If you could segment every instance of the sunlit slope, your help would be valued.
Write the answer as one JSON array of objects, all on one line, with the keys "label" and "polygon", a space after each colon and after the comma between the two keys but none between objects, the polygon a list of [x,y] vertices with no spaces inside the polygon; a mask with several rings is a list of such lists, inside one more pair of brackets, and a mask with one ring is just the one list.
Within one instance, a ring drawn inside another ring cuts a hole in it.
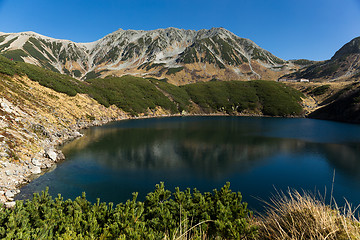
[{"label": "sunlit slope", "polygon": [[85,82],[29,64],[21,62],[14,62],[0,56],[0,72],[9,76],[20,75],[25,75],[44,86],[69,95],[74,96],[79,93],[86,94],[93,98],[106,107],[114,105],[133,115],[146,114],[160,108],[171,114],[182,113],[193,113],[204,114],[217,113],[232,114],[236,115],[241,114],[250,114],[276,116],[293,116],[302,114],[301,99],[301,93],[280,83],[265,81],[249,81],[245,82],[229,81],[224,82],[220,81],[213,81],[205,83],[198,83],[181,86],[176,86],[161,80],[150,78],[142,78],[130,76],[99,78],[90,80]]}]

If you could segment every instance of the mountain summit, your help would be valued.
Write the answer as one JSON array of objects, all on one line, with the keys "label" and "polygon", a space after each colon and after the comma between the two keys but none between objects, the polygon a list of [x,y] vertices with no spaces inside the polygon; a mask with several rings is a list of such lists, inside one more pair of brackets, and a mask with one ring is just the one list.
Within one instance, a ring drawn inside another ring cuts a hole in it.
[{"label": "mountain summit", "polygon": [[168,28],[149,31],[125,30],[120,29],[95,42],[87,43],[76,43],[71,41],[54,39],[33,32],[11,33],[0,33],[0,53],[9,58],[35,64],[57,72],[64,73],[79,79],[86,79],[98,77],[130,75],[160,78],[166,78],[171,82],[177,84],[183,84],[200,81],[208,81],[216,79],[248,80],[253,79],[274,79],[288,72],[293,66],[260,47],[250,40],[238,37],[224,28],[213,28],[209,30],[204,29],[199,31]]}]

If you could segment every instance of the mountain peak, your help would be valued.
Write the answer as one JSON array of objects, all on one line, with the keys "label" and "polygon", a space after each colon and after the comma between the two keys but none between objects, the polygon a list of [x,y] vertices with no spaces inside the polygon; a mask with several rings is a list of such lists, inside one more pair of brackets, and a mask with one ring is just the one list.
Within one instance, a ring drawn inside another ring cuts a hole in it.
[{"label": "mountain peak", "polygon": [[342,47],[342,48],[338,50],[332,58],[333,59],[341,58],[342,57],[351,54],[360,54],[360,37],[358,37],[353,39]]},{"label": "mountain peak", "polygon": [[139,30],[127,30],[119,29],[92,43],[75,43],[68,40],[59,40],[43,36],[33,32],[26,32],[0,37],[0,53],[17,61],[24,61],[81,79],[86,79],[98,77],[105,77],[111,75],[120,76],[128,74],[160,78],[165,78],[176,84],[182,84],[200,81],[208,81],[215,79],[249,80],[262,78],[277,77],[282,74],[282,66],[287,63],[261,48],[251,41],[237,36],[231,32],[221,27],[198,30],[187,30],[171,27],[149,31]]}]

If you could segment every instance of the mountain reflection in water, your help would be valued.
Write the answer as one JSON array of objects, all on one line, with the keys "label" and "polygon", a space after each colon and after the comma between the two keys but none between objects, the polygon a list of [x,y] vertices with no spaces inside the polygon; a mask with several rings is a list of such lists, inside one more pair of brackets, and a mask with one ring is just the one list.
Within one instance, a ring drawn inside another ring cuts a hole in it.
[{"label": "mountain reflection in water", "polygon": [[187,169],[200,176],[210,178],[218,177],[221,178],[235,171],[245,171],[264,161],[269,157],[280,152],[292,152],[304,145],[304,141],[259,137],[240,133],[245,133],[242,129],[213,128],[199,128],[195,127],[187,128],[168,128],[165,126],[162,128],[141,128],[137,129],[117,128],[95,128],[88,131],[85,138],[81,138],[64,146],[63,151],[68,158],[72,158],[72,154],[76,154],[80,153],[91,156],[98,163],[109,168],[126,170],[135,169],[155,170],[183,169]]},{"label": "mountain reflection in water", "polygon": [[18,198],[26,198],[33,191],[39,191],[49,185],[55,196],[59,192],[66,196],[73,197],[86,190],[91,201],[100,196],[102,200],[116,202],[125,200],[131,197],[131,192],[139,191],[141,196],[154,189],[154,184],[164,181],[169,190],[176,186],[196,188],[207,192],[220,187],[230,180],[233,191],[241,191],[248,202],[256,205],[252,196],[268,199],[275,187],[282,190],[292,187],[299,189],[314,190],[330,189],[333,171],[336,168],[335,194],[338,198],[347,197],[350,201],[360,199],[360,127],[354,125],[307,119],[258,118],[244,117],[181,117],[175,118],[133,120],[123,121],[85,130],[85,136],[65,145],[62,149],[67,159],[53,172],[46,174],[23,188]]}]

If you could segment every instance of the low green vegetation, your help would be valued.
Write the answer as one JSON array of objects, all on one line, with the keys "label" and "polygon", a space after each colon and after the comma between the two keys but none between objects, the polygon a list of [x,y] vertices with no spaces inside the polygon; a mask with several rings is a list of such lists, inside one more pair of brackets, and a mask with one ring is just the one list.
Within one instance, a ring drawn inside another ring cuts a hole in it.
[{"label": "low green vegetation", "polygon": [[219,111],[225,112],[229,114],[240,113],[246,110],[254,112],[260,112],[265,115],[274,116],[283,116],[298,115],[302,113],[302,108],[299,103],[301,100],[302,94],[295,90],[282,84],[270,81],[263,81],[259,80],[246,82],[234,81],[225,82],[223,81],[215,81],[204,83],[188,84],[190,85],[181,86],[186,89],[192,100],[208,113]]},{"label": "low green vegetation", "polygon": [[90,85],[87,89],[91,91],[95,99],[107,106],[114,104],[125,111],[134,115],[145,112],[148,109],[154,109],[158,106],[171,111],[172,113],[176,113],[178,111],[175,104],[160,91],[149,80],[130,76],[124,76],[120,78],[116,77],[108,77],[104,79],[97,79],[89,80]]},{"label": "low green vegetation", "polygon": [[184,111],[182,110],[188,111],[188,110],[190,103],[190,97],[188,93],[184,88],[178,87],[172,84],[168,83],[167,82],[155,79],[150,79],[151,82],[164,93],[175,103],[179,112]]},{"label": "low green vegetation", "polygon": [[[191,113],[194,108],[194,102],[197,106],[197,113],[215,113],[238,114],[242,113],[251,114],[262,114],[272,116],[288,116],[299,115],[302,113],[301,100],[301,93],[280,83],[269,81],[213,81],[177,86],[170,84],[165,81],[153,79],[147,79],[131,76],[99,78],[82,81],[26,63],[11,61],[4,57],[0,56],[0,73],[12,76],[15,75],[25,75],[44,86],[69,95],[74,96],[78,93],[87,94],[105,106],[114,105],[135,116],[142,113],[146,113],[150,110],[160,107],[167,110],[171,113],[180,113],[184,110]],[[88,78],[92,73],[87,73]],[[73,72],[75,75],[79,72]]]},{"label": "low green vegetation", "polygon": [[169,68],[166,74],[168,75],[175,74],[178,72],[182,71],[184,68],[183,67],[179,67],[177,68]]},{"label": "low green vegetation", "polygon": [[241,193],[230,191],[230,182],[220,189],[202,193],[196,189],[181,191],[178,187],[172,192],[166,189],[163,183],[156,185],[155,190],[147,194],[144,201],[139,201],[135,192],[131,200],[117,204],[101,202],[92,203],[87,200],[85,194],[73,200],[64,200],[60,194],[54,199],[49,195],[47,190],[40,194],[35,193],[31,200],[17,201],[14,208],[7,209],[0,206],[0,239],[177,239],[181,240],[188,239],[257,239],[261,240],[306,239],[327,239],[331,240],[344,239],[360,239],[360,222],[355,216],[355,211],[349,204],[343,208],[327,205],[321,196],[317,197],[312,194],[293,191],[281,193],[266,204],[264,213],[254,216],[242,199]]},{"label": "low green vegetation", "polygon": [[311,65],[315,63],[315,61],[304,59],[299,59],[295,60],[289,60],[295,64],[303,66],[307,66]]},{"label": "low green vegetation", "polygon": [[192,192],[189,188],[182,192],[177,187],[174,192],[166,190],[163,183],[157,185],[155,190],[147,195],[144,202],[137,200],[137,193],[133,193],[133,199],[117,205],[102,203],[98,199],[97,203],[93,204],[86,200],[85,193],[74,200],[64,200],[60,195],[54,199],[46,191],[39,194],[35,193],[33,199],[25,202],[18,201],[14,209],[5,209],[0,207],[0,238],[5,239],[180,239],[255,239],[257,231],[255,225],[251,223],[252,212],[247,209],[247,204],[242,202],[242,197],[240,193],[231,192],[229,182],[218,191],[202,193],[195,189]]},{"label": "low green vegetation", "polygon": [[312,94],[315,96],[319,96],[325,94],[330,87],[330,85],[323,85],[318,87],[317,87],[310,92]]},{"label": "low green vegetation", "polygon": [[16,66],[16,64],[12,61],[8,59],[7,58],[0,55],[0,73],[12,76],[16,73],[17,73]]},{"label": "low green vegetation", "polygon": [[303,94],[292,88],[282,84],[276,84],[271,81],[263,81],[259,80],[250,82],[250,83],[256,90],[257,95],[259,98],[260,103],[262,107],[262,112],[264,115],[275,116],[293,116],[298,115],[302,113],[302,107],[299,103]]},{"label": "low green vegetation", "polygon": [[9,59],[13,59],[15,61],[19,61],[24,62],[24,60],[20,57],[27,57],[28,55],[27,53],[20,49],[15,49],[17,50],[11,50],[4,53],[4,56]]},{"label": "low green vegetation", "polygon": [[245,109],[254,110],[259,107],[258,105],[259,100],[256,94],[255,89],[250,86],[247,82],[239,82],[237,81],[229,82],[211,81],[213,82],[191,84],[183,86],[183,87],[188,93],[193,101],[197,104],[207,113],[211,113],[215,111],[220,111],[230,113],[236,112],[240,112]]}]

